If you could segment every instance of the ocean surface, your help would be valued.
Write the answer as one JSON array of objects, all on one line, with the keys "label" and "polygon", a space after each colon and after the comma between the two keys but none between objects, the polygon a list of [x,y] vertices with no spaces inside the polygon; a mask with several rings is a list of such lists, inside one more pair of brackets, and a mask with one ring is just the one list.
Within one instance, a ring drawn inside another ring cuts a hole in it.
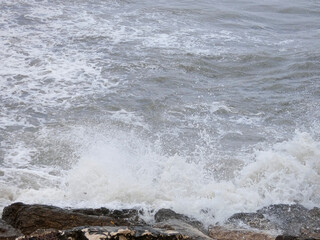
[{"label": "ocean surface", "polygon": [[195,217],[206,223],[220,222],[237,212],[250,211],[275,203],[299,203],[307,207],[320,206],[320,0],[271,0],[265,1],[243,0],[226,1],[206,0],[141,0],[0,0],[0,213],[4,206],[16,201],[50,204],[65,207],[78,207],[143,208],[151,216],[152,209],[167,208]]}]

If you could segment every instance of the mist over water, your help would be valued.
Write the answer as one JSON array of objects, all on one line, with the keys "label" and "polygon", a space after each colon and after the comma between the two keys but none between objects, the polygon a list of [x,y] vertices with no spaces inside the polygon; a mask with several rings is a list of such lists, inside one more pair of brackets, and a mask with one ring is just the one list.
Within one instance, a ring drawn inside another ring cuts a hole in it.
[{"label": "mist over water", "polygon": [[249,211],[274,203],[300,203],[307,207],[320,206],[320,184],[320,1],[269,1],[263,4],[253,1],[98,1],[0,1],[0,208],[16,201],[76,207],[104,207],[118,208],[137,207],[149,210],[165,207],[197,218],[206,223],[220,222],[236,212]]}]

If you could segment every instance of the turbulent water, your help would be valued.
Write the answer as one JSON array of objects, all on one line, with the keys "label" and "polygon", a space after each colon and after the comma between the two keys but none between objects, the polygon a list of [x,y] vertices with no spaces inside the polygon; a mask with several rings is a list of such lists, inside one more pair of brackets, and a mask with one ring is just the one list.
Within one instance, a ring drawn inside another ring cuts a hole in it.
[{"label": "turbulent water", "polygon": [[235,212],[253,211],[263,206],[276,203],[300,203],[307,207],[320,206],[320,0],[253,1],[179,0],[47,0],[0,0],[0,209],[15,201],[77,207],[136,207],[148,210],[165,207],[197,218],[207,223],[222,221]]}]

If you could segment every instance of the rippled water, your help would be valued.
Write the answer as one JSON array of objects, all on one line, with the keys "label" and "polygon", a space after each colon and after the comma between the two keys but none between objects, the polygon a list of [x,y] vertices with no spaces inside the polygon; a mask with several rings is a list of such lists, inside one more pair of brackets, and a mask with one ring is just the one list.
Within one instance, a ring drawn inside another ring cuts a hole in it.
[{"label": "rippled water", "polygon": [[142,207],[148,209],[167,207],[196,217],[208,223],[223,220],[234,212],[255,210],[268,204],[298,202],[308,207],[319,206],[320,182],[320,1],[269,1],[265,3],[254,1],[110,1],[96,0],[58,1],[24,0],[10,1],[0,0],[0,207],[15,201],[36,202],[66,206]]}]

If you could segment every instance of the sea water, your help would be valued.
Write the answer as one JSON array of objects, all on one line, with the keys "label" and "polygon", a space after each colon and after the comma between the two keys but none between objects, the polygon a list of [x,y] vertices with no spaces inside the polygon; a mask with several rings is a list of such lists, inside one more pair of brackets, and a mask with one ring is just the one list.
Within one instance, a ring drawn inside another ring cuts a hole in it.
[{"label": "sea water", "polygon": [[197,1],[105,0],[0,0],[0,208],[17,201],[52,204],[63,207],[83,207],[140,208],[150,213],[160,208],[168,208],[196,218],[208,224],[222,221],[237,212],[254,211],[264,206],[279,203],[299,203],[307,207],[320,206],[320,2],[316,0],[291,0],[262,2],[250,0],[226,1],[204,0]]}]

